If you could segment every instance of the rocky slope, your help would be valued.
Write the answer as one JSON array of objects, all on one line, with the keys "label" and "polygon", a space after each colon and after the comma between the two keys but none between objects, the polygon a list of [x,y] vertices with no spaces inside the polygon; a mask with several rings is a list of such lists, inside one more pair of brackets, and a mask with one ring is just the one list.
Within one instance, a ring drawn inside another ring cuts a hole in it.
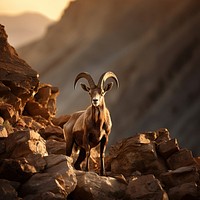
[{"label": "rocky slope", "polygon": [[10,43],[11,44],[18,48],[37,39],[42,37],[44,34],[46,30],[47,26],[48,26],[54,22],[41,14],[33,13],[23,13],[25,14],[15,15],[17,16],[0,15],[0,23],[4,25],[6,28],[6,32],[8,33],[9,37],[8,39]]},{"label": "rocky slope", "polygon": [[109,200],[113,199],[120,200],[147,200],[163,200],[200,199],[200,157],[194,157],[191,151],[185,148],[180,147],[176,138],[171,138],[169,131],[163,128],[150,132],[144,132],[119,141],[109,149],[106,158],[106,168],[107,176],[99,176],[99,155],[97,149],[92,152],[91,172],[78,171],[73,168],[73,163],[76,158],[75,153],[71,158],[64,155],[66,147],[63,137],[63,132],[62,125],[70,116],[56,118],[56,101],[58,93],[58,88],[40,82],[37,72],[30,67],[24,60],[20,59],[14,48],[7,43],[7,36],[5,32],[4,27],[0,24],[0,89],[1,93],[0,104],[0,199],[6,199],[11,200],[18,199],[33,200],[37,199],[46,200],[60,199],[77,200],[81,199],[98,200],[104,199]]},{"label": "rocky slope", "polygon": [[196,153],[200,152],[199,142],[200,136],[200,92],[200,72],[199,68],[200,60],[200,47],[199,43],[200,35],[199,23],[200,19],[199,0],[190,1],[166,0],[162,1],[156,0],[147,1],[143,0],[112,0],[108,1],[104,0],[100,2],[96,0],[76,0],[66,9],[60,21],[49,29],[42,39],[20,49],[19,53],[29,64],[41,74],[41,80],[48,82],[59,87],[61,92],[58,98],[58,115],[65,114],[85,108],[89,103],[89,98],[80,90],[73,91],[73,82],[76,74],[82,71],[89,71],[96,79],[105,71],[112,70],[118,75],[121,85],[120,90],[111,92],[107,96],[107,103],[113,117],[113,130],[110,142],[111,144],[119,138],[147,130],[154,130],[160,127],[168,127],[175,137],[179,137],[181,145],[191,148]]}]

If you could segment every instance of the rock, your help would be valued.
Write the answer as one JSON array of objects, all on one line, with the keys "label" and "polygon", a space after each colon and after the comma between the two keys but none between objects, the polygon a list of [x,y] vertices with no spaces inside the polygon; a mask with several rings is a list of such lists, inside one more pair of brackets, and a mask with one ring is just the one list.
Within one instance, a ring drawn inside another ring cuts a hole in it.
[{"label": "rock", "polygon": [[167,170],[166,167],[161,158],[159,158],[156,152],[155,143],[150,141],[145,135],[146,134],[140,134],[123,140],[115,145],[112,146],[109,153],[109,158],[106,164],[111,166],[111,172],[114,174],[118,174],[122,173],[125,176],[129,176],[135,171],[139,171],[143,173],[155,173],[156,175]]},{"label": "rock", "polygon": [[178,145],[177,139],[173,139],[166,141],[159,144],[158,147],[158,151],[165,159],[172,155],[174,153],[178,152],[180,149]]},{"label": "rock", "polygon": [[166,172],[161,174],[160,177],[161,182],[165,185],[166,188],[171,188],[180,185],[184,183],[195,182],[199,182],[199,176],[198,169],[194,166],[187,166],[185,167],[181,167],[175,170],[170,170],[172,171]]},{"label": "rock", "polygon": [[26,182],[22,185],[20,192],[21,196],[25,199],[66,199],[69,193],[70,193],[75,189],[77,181],[76,182],[76,177],[73,169],[71,165],[72,161],[72,159],[63,155],[50,155],[46,157],[45,158],[47,164],[44,173],[38,173],[34,175]]},{"label": "rock", "polygon": [[111,177],[99,176],[95,173],[94,172],[90,172],[76,171],[77,183],[76,189],[70,194],[69,199],[77,200],[84,199],[97,200],[99,199],[108,200],[117,199],[115,200],[122,199],[123,199],[125,192],[126,188],[126,184],[120,182],[116,179]]},{"label": "rock", "polygon": [[6,144],[5,139],[0,139],[0,157],[1,159],[1,155],[6,153]]},{"label": "rock", "polygon": [[46,142],[46,146],[48,154],[61,154],[65,155],[66,153],[66,143],[64,140],[63,142],[55,140],[56,139],[48,139]]},{"label": "rock", "polygon": [[26,180],[32,176],[33,174],[37,172],[36,168],[28,163],[26,159],[22,158],[20,159],[16,159],[18,160],[12,159],[5,159],[1,161],[0,166],[0,178],[6,179],[8,180],[22,182]]},{"label": "rock", "polygon": [[147,175],[145,175],[137,177],[134,177],[129,180],[129,183],[126,192],[126,199],[130,199],[130,200],[134,199],[147,200],[145,199],[152,200],[168,200],[168,196],[166,192],[163,189],[158,179],[157,179],[151,174]]},{"label": "rock", "polygon": [[155,140],[157,144],[164,142],[166,142],[170,140],[171,139],[170,134],[168,130],[169,129],[163,128],[161,128],[156,131],[157,136],[156,140]]},{"label": "rock", "polygon": [[6,140],[6,152],[11,155],[9,156],[12,158],[17,158],[25,156],[32,153],[33,154],[40,154],[43,156],[48,154],[46,150],[46,143],[44,139],[36,132],[32,130],[23,130],[25,131],[20,131],[10,134]]},{"label": "rock", "polygon": [[196,165],[197,163],[196,164],[194,157],[193,159],[192,152],[190,150],[186,149],[181,149],[181,150],[177,152],[172,155],[167,159],[167,163],[171,170],[172,169],[176,169],[180,167],[192,165]]},{"label": "rock", "polygon": [[76,175],[72,166],[72,162],[73,162],[72,158],[68,157],[64,155],[54,155],[52,154],[46,157],[45,158],[47,164],[45,172],[55,176],[59,175],[62,177],[64,185],[65,190],[67,194],[67,195],[72,192],[75,188],[77,183]]},{"label": "rock", "polygon": [[3,138],[8,137],[8,133],[5,127],[1,125],[0,126],[0,139]]},{"label": "rock", "polygon": [[35,199],[45,199],[40,197],[48,196],[49,192],[54,194],[55,195],[60,197],[60,199],[66,199],[67,195],[68,195],[65,189],[65,186],[64,181],[61,175],[52,175],[48,173],[40,173],[33,175],[27,182],[23,184],[20,190],[20,194],[23,198],[24,199],[34,200]]},{"label": "rock", "polygon": [[168,194],[170,199],[177,200],[189,199],[192,200],[199,199],[200,192],[198,188],[198,186],[195,182],[191,182],[189,183],[185,183],[169,189],[169,190]]},{"label": "rock", "polygon": [[14,187],[13,188],[13,183],[7,180],[1,179],[0,180],[0,199],[3,200],[18,200],[21,198],[18,198],[18,195]]},{"label": "rock", "polygon": [[52,118],[53,116],[54,118],[56,111],[56,99],[59,93],[59,89],[56,87],[51,86],[53,85],[47,84],[41,84],[39,88],[37,94],[36,92],[35,97],[34,95],[36,101],[42,105],[42,106],[48,110]]},{"label": "rock", "polygon": [[50,115],[47,109],[43,107],[42,106],[42,105],[37,102],[33,101],[28,101],[26,104],[25,108],[25,112],[29,113],[28,114],[28,115],[33,116],[40,116],[48,120],[50,116]]},{"label": "rock", "polygon": [[54,135],[61,138],[65,138],[64,137],[63,129],[59,126],[51,125],[47,125],[44,130],[45,131],[41,131],[40,133],[43,137],[44,138],[46,139],[51,136]]},{"label": "rock", "polygon": [[[8,99],[9,103],[13,103],[12,105],[18,110],[22,110],[28,98],[32,96],[32,95],[37,89],[39,83],[38,76],[37,72],[32,69],[31,68],[25,61],[19,58],[14,48],[10,46],[7,42],[7,34],[5,33],[4,26],[0,25],[0,80],[0,87],[3,92],[4,90],[3,97],[6,99]],[[11,91],[7,93],[9,95],[5,95],[7,90]],[[19,99],[17,98],[21,99],[18,101],[12,101],[17,99]],[[16,102],[21,105],[16,106]]]}]

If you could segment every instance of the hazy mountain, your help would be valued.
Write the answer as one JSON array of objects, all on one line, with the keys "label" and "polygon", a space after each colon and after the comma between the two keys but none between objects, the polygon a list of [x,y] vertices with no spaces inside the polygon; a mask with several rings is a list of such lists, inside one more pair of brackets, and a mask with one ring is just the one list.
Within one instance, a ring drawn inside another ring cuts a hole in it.
[{"label": "hazy mountain", "polygon": [[74,92],[73,83],[76,74],[82,71],[88,71],[97,79],[104,71],[112,70],[118,75],[121,85],[119,90],[114,90],[107,95],[107,104],[110,109],[113,120],[113,128],[110,141],[111,143],[122,137],[129,136],[139,131],[152,130],[162,127],[167,127],[174,137],[178,138],[180,143],[196,152],[200,152],[199,142],[200,138],[200,46],[200,0],[186,0],[182,1],[174,0],[117,0],[104,0],[100,1],[94,0],[76,0],[66,9],[60,21],[49,28],[46,34],[42,39],[21,48],[19,52],[22,58],[26,61],[41,74],[41,78],[44,82],[48,82],[60,88],[60,95],[58,99],[58,114],[69,113],[83,108],[89,104],[89,96],[79,88]]},{"label": "hazy mountain", "polygon": [[4,25],[7,33],[9,37],[8,38],[10,44],[16,47],[19,47],[28,43],[43,36],[47,27],[48,26],[53,23],[53,21],[45,16],[38,13],[26,13],[14,16],[4,15],[0,15],[0,23]]}]

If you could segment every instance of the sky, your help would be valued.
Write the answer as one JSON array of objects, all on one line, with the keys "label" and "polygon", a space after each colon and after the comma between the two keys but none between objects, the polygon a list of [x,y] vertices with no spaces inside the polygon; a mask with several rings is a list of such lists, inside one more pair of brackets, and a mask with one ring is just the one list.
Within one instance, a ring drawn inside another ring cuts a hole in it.
[{"label": "sky", "polygon": [[53,20],[57,20],[61,17],[62,13],[69,3],[70,0],[0,0],[0,15],[4,14],[9,15],[14,15],[26,12],[37,12],[42,14]]}]

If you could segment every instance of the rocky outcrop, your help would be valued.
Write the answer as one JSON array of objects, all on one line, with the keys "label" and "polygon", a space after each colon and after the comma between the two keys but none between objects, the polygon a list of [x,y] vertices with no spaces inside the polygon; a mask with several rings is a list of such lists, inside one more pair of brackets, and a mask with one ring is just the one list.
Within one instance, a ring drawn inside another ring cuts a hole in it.
[{"label": "rocky outcrop", "polygon": [[[76,152],[70,157],[65,156],[65,145],[62,126],[70,117],[70,115],[55,117],[56,109],[56,98],[58,94],[58,89],[50,85],[40,83],[36,72],[29,67],[25,62],[20,59],[15,51],[6,41],[6,35],[2,25],[1,28],[1,49],[5,50],[1,57],[7,56],[11,62],[12,66],[8,65],[6,59],[1,62],[0,69],[4,69],[5,75],[0,81],[4,85],[6,77],[10,82],[6,86],[8,92],[2,93],[1,101],[0,124],[0,199],[18,199],[31,200],[40,199],[44,200],[63,199],[74,200],[83,199],[96,200],[100,199],[109,200],[113,199],[120,200],[147,200],[163,200],[200,199],[200,158],[195,158],[190,150],[180,147],[177,138],[172,138],[168,130],[164,128],[151,132],[144,132],[122,140],[111,146],[106,157],[106,170],[107,176],[99,176],[99,157],[98,150],[93,149],[92,154],[91,171],[87,172],[75,170],[73,164],[77,157]],[[19,101],[19,107],[15,106],[16,101],[5,100],[11,96]],[[9,58],[6,52],[12,54],[15,56]],[[18,74],[18,67],[22,72]],[[19,62],[15,63],[14,57]],[[24,81],[20,80],[22,75]]]}]

